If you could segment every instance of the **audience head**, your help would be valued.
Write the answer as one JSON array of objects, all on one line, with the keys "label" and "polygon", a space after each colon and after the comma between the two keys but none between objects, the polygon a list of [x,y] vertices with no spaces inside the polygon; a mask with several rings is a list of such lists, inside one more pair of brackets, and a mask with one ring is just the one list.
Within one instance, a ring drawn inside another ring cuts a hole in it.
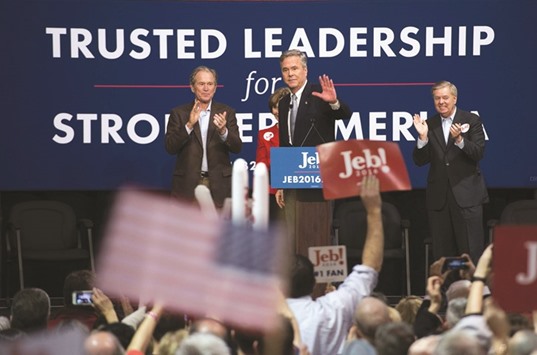
[{"label": "audience head", "polygon": [[314,267],[311,261],[306,257],[302,255],[296,254],[290,263],[290,283],[289,298],[298,298],[311,295],[315,286],[315,282]]},{"label": "audience head", "polygon": [[0,331],[2,330],[9,329],[11,326],[10,322],[8,318],[3,316],[0,316]]},{"label": "audience head", "polygon": [[0,330],[0,344],[3,343],[10,342],[14,342],[26,336],[26,333],[21,330],[13,328],[10,328],[6,329]]},{"label": "audience head", "polygon": [[168,332],[174,332],[186,328],[185,315],[176,313],[168,312],[164,312],[161,316],[157,324],[153,334],[155,339],[158,341]]},{"label": "audience head", "polygon": [[158,343],[159,355],[174,355],[184,339],[188,336],[188,331],[185,329],[179,329],[181,330],[167,332],[167,333],[163,335]]},{"label": "audience head", "polygon": [[508,313],[507,316],[509,321],[510,327],[510,336],[513,336],[517,331],[527,329],[533,329],[532,324],[529,317],[519,313]]},{"label": "audience head", "polygon": [[403,321],[411,325],[413,325],[415,321],[416,315],[423,301],[422,297],[414,296],[408,296],[401,299],[398,303],[395,308],[399,311],[402,321]]},{"label": "audience head", "polygon": [[400,321],[402,322],[391,322],[380,325],[376,331],[375,336],[375,347],[379,355],[406,355],[410,346],[415,340],[413,329],[408,323]]},{"label": "audience head", "polygon": [[477,337],[470,331],[462,329],[448,331],[442,335],[434,352],[432,353],[435,355],[450,355],[454,354],[475,355],[486,355],[487,351]]},{"label": "audience head", "polygon": [[376,355],[377,353],[374,347],[370,343],[365,340],[361,339],[357,339],[350,342],[346,345],[343,351],[342,355]]},{"label": "audience head", "polygon": [[133,337],[136,330],[131,326],[124,323],[118,322],[113,323],[106,324],[99,326],[98,331],[104,331],[109,332],[115,336],[123,348],[127,348]]},{"label": "audience head", "polygon": [[118,340],[111,332],[105,331],[95,331],[89,335],[86,339],[84,343],[84,348],[87,355],[120,355],[124,354],[124,349],[121,345]]},{"label": "audience head", "polygon": [[464,316],[467,303],[467,298],[459,297],[460,298],[455,298],[448,302],[448,306],[446,312],[446,325],[449,330]]},{"label": "audience head", "polygon": [[441,337],[440,335],[432,335],[417,339],[410,347],[408,351],[408,355],[432,355]]},{"label": "audience head", "polygon": [[530,330],[518,330],[510,339],[508,345],[509,355],[529,355],[533,352],[537,350],[537,334]]},{"label": "audience head", "polygon": [[36,288],[26,288],[16,293],[12,301],[11,310],[11,327],[18,329],[24,332],[31,332],[39,330],[46,329],[50,313],[50,300],[48,295],[44,290]]},{"label": "audience head", "polygon": [[292,355],[296,352],[293,344],[294,336],[294,330],[290,319],[283,316],[279,316],[279,321],[274,330],[270,331],[263,337],[259,340],[257,352],[258,355],[271,355],[276,351],[282,355]]},{"label": "audience head", "polygon": [[252,332],[241,329],[235,329],[233,334],[235,342],[240,353],[246,355],[256,354],[260,343],[262,340],[263,335],[256,332]]},{"label": "audience head", "polygon": [[401,322],[402,320],[402,318],[400,314],[395,307],[389,306],[388,307],[389,317],[391,322]]},{"label": "audience head", "polygon": [[205,318],[196,319],[192,324],[189,331],[190,335],[201,333],[206,334],[211,334],[216,336],[223,340],[225,344],[229,347],[230,351],[234,352],[235,346],[234,341],[233,341],[230,328],[223,323],[217,320],[212,318],[207,317]]},{"label": "audience head", "polygon": [[190,334],[187,338],[183,340],[179,348],[175,354],[178,355],[230,355],[230,351],[225,342],[219,337],[213,334],[209,333],[197,333],[195,334]]},{"label": "audience head", "polygon": [[378,327],[391,321],[389,314],[388,307],[385,303],[378,299],[373,297],[365,297],[357,305],[354,315],[354,321],[358,332],[359,332],[358,336],[367,340],[374,345],[375,333]]},{"label": "audience head", "polygon": [[95,284],[96,277],[94,272],[90,270],[79,270],[70,273],[65,277],[63,288],[64,306],[72,306],[72,293],[75,291],[92,290]]},{"label": "audience head", "polygon": [[387,305],[389,305],[389,301],[387,296],[383,293],[378,291],[372,291],[369,296],[370,297],[376,298],[378,299]]},{"label": "audience head", "polygon": [[450,284],[447,290],[446,291],[446,298],[448,302],[456,298],[467,298],[469,293],[471,282],[468,280],[457,280]]}]

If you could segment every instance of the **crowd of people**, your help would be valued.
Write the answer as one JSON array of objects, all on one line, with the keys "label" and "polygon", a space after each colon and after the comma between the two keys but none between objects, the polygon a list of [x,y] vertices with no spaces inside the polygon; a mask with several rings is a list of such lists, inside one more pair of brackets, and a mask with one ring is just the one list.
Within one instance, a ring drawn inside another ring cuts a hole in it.
[{"label": "crowd of people", "polygon": [[[494,354],[537,355],[537,313],[515,314],[505,312],[494,300],[493,275],[491,271],[493,244],[483,250],[482,205],[488,198],[479,166],[484,150],[484,133],[479,117],[456,108],[458,90],[451,82],[443,81],[433,85],[432,94],[437,114],[426,121],[416,115],[413,122],[419,137],[412,157],[417,165],[430,165],[427,193],[427,204],[435,261],[431,266],[424,296],[405,296],[395,306],[388,303],[386,296],[375,291],[384,256],[384,238],[379,180],[374,176],[365,176],[361,182],[360,196],[367,213],[367,231],[360,264],[356,265],[338,287],[328,288],[322,296],[314,294],[316,283],[313,263],[297,248],[291,250],[282,296],[274,315],[278,321],[270,331],[253,330],[215,318],[210,314],[186,314],[170,308],[156,299],[144,302],[123,297],[110,297],[96,286],[96,274],[87,270],[74,271],[64,281],[64,307],[51,313],[50,298],[44,290],[35,288],[22,289],[11,299],[10,316],[0,318],[0,354],[115,354],[290,355],[378,354],[383,355],[460,354],[477,355]],[[231,196],[231,153],[240,153],[242,146],[234,108],[213,100],[217,87],[217,72],[213,69],[201,66],[194,69],[189,80],[194,100],[171,110],[165,141],[166,152],[176,156],[172,186],[172,197],[195,202],[194,189],[199,185],[208,186],[216,208],[222,208],[225,200]],[[281,54],[280,65],[283,80],[287,86],[274,92],[268,104],[278,123],[275,127],[259,132],[257,161],[270,166],[270,147],[314,146],[334,140],[334,120],[350,118],[351,110],[337,95],[334,84],[327,75],[319,76],[319,86],[307,81],[307,59],[304,53],[291,49]],[[317,209],[316,219],[331,218],[330,202],[323,199],[320,191],[273,190],[271,200],[271,217],[282,207],[289,226],[294,226],[298,215],[304,216],[314,202],[327,208]],[[445,269],[446,256],[460,256],[466,260],[460,270]],[[73,302],[73,292],[91,289],[91,302]],[[289,228],[292,247],[296,238],[317,238],[323,231],[295,237],[296,228]]]},{"label": "crowd of people", "polygon": [[[361,264],[355,266],[342,284],[318,297],[312,297],[315,280],[313,264],[304,256],[296,255],[291,258],[288,269],[289,288],[275,312],[279,320],[273,330],[264,332],[255,331],[228,324],[209,315],[189,315],[171,310],[159,302],[141,302],[120,297],[112,299],[95,286],[96,274],[86,270],[76,271],[68,275],[64,283],[64,307],[52,313],[49,296],[42,289],[28,288],[21,290],[11,299],[10,319],[3,317],[0,322],[0,354],[52,353],[57,354],[260,354],[306,354],[319,355],[342,354],[537,354],[536,314],[507,314],[494,300],[493,276],[491,269],[493,245],[487,247],[475,265],[468,256],[465,268],[454,270],[442,268],[446,260],[443,256],[431,265],[425,296],[411,296],[402,298],[397,305],[389,305],[385,296],[374,291],[383,260],[383,246],[384,240],[381,213],[381,202],[378,178],[370,176],[363,179],[361,197],[367,212],[367,232]],[[92,290],[91,304],[75,304],[72,293],[81,290]],[[25,352],[26,347],[33,344],[35,352]]]}]

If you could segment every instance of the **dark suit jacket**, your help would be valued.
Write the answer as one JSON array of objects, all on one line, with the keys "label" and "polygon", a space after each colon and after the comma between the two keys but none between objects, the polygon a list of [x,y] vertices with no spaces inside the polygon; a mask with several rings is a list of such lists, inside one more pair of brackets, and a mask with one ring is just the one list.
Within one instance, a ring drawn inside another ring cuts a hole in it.
[{"label": "dark suit jacket", "polygon": [[428,143],[421,149],[414,148],[413,159],[416,165],[421,166],[429,163],[430,167],[427,182],[426,197],[427,209],[438,210],[444,205],[448,188],[452,189],[456,202],[460,207],[465,208],[479,205],[488,201],[488,193],[479,166],[479,162],[484,155],[485,139],[483,128],[480,118],[475,114],[461,110],[457,108],[453,123],[468,124],[470,129],[462,134],[465,148],[461,149],[454,144],[454,139],[450,136],[446,146],[442,128],[442,118],[438,114],[426,120],[428,127]]},{"label": "dark suit jacket", "polygon": [[[312,95],[312,91],[321,92],[322,90],[320,86],[307,83],[303,91],[300,101],[296,119],[293,141],[293,145],[289,145],[289,136],[288,117],[290,102],[290,94],[281,99],[279,103],[280,131],[280,147],[299,146],[306,146],[310,147],[325,143],[335,141],[335,119],[346,119],[351,117],[352,113],[350,109],[345,103],[340,100],[340,108],[337,110],[333,110],[328,103]],[[313,129],[308,134],[313,122],[318,132]]]},{"label": "dark suit jacket", "polygon": [[[225,198],[231,196],[231,185],[232,165],[229,153],[240,153],[242,146],[234,108],[212,101],[207,139],[207,156],[210,188],[213,199],[217,206],[221,207]],[[193,131],[189,135],[185,127],[189,118],[194,102],[173,108],[170,114],[165,140],[165,147],[167,152],[177,156],[172,181],[172,196],[178,197],[189,200],[194,200],[194,189],[199,184],[203,151],[201,132],[199,123],[194,124]],[[226,141],[222,141],[213,122],[214,114],[227,111],[227,121],[228,135]]]},{"label": "dark suit jacket", "polygon": [[[297,113],[293,140],[293,145],[289,144],[289,132],[288,119],[290,104],[290,95],[283,97],[279,103],[279,118],[280,147],[301,146],[311,147],[330,142],[335,141],[335,120],[340,119],[346,119],[352,117],[352,112],[346,103],[340,100],[340,108],[334,111],[329,104],[317,97],[312,95],[312,92],[322,92],[320,85],[315,85],[307,83],[302,93]],[[322,189],[297,189],[297,201],[323,201]],[[312,128],[313,124],[316,129]]]}]

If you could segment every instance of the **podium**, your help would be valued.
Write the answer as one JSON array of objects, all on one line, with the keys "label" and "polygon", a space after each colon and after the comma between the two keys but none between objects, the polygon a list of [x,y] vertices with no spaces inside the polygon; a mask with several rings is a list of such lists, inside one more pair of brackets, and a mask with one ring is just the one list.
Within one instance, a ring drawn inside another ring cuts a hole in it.
[{"label": "podium", "polygon": [[332,202],[324,199],[322,191],[322,181],[320,175],[318,154],[315,147],[282,147],[278,148],[271,148],[271,187],[284,190],[285,207],[284,211],[289,244],[289,251],[307,256],[309,246],[324,246],[332,244],[331,232],[332,218]]}]

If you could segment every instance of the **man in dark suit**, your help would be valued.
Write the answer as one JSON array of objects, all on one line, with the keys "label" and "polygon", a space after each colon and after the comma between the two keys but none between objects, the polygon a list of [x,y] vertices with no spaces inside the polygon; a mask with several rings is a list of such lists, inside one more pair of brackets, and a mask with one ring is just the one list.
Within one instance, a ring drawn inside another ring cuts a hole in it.
[{"label": "man in dark suit", "polygon": [[426,193],[426,202],[433,245],[433,255],[435,260],[449,256],[459,256],[465,253],[469,254],[473,261],[477,262],[484,249],[484,234],[482,216],[482,204],[488,202],[488,193],[478,164],[484,155],[485,139],[483,127],[479,116],[456,108],[457,96],[457,88],[450,82],[442,81],[435,84],[432,88],[434,104],[438,114],[426,120],[422,120],[419,115],[414,115],[414,125],[419,135],[417,145],[414,150],[413,157],[415,164],[419,166],[430,164]]},{"label": "man in dark suit", "polygon": [[190,83],[194,98],[192,102],[176,107],[171,111],[165,139],[165,147],[168,153],[176,155],[177,159],[173,173],[172,188],[172,196],[190,201],[194,200],[194,188],[201,183],[209,188],[214,202],[218,208],[222,208],[225,198],[231,197],[231,188],[232,166],[229,153],[240,153],[242,146],[234,109],[224,104],[212,101],[217,87],[217,75],[216,70],[201,66],[194,69],[190,77]]},{"label": "man in dark suit", "polygon": [[[307,57],[302,51],[292,49],[282,53],[280,57],[280,67],[282,74],[282,78],[292,93],[281,99],[279,105],[280,122],[279,126],[280,140],[280,147],[312,147],[335,140],[335,120],[350,118],[352,114],[351,110],[345,103],[338,99],[334,83],[326,74],[319,77],[320,85],[315,85],[308,82],[307,77],[308,72]],[[297,251],[307,255],[306,246],[326,245],[328,240],[323,234],[326,224],[330,229],[331,211],[330,204],[325,201],[321,189],[310,190],[278,190],[276,197],[279,206],[286,209],[286,216],[291,238],[295,238],[295,234],[307,234],[307,231],[296,232],[296,215],[304,216],[309,221],[301,221],[315,226],[317,223],[317,233],[312,233],[308,237],[307,245],[297,242]],[[296,110],[296,114],[293,118],[293,110]],[[314,240],[319,235],[320,239]],[[311,221],[309,217],[315,217]]]}]

